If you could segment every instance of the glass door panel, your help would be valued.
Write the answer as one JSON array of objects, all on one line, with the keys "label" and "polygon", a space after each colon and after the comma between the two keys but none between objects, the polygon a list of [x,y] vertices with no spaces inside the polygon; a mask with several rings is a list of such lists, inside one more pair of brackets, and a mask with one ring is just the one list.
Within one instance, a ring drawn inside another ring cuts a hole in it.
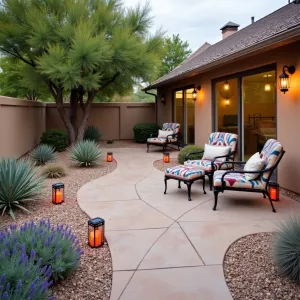
[{"label": "glass door panel", "polygon": [[194,89],[189,89],[185,90],[185,105],[186,109],[185,110],[186,114],[185,121],[186,119],[185,134],[185,143],[190,144],[194,144],[195,142],[195,133],[194,135],[195,129],[195,102],[192,97],[192,93]]},{"label": "glass door panel", "polygon": [[[175,123],[179,123],[181,125],[179,133],[180,133],[181,136],[184,132],[184,104],[184,95],[183,90],[179,90],[181,91],[176,91],[174,97],[174,114],[173,118]],[[181,140],[181,137],[180,138]]]},{"label": "glass door panel", "polygon": [[265,142],[271,138],[276,138],[276,76],[275,71],[270,71],[248,76],[242,77],[242,86],[243,128],[243,136],[242,147],[245,161],[256,152],[260,152]]}]

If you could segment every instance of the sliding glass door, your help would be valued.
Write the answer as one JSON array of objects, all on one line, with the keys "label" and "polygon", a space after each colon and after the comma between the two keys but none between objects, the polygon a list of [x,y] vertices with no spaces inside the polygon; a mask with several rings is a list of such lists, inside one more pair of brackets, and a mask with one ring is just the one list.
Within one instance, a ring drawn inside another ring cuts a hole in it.
[{"label": "sliding glass door", "polygon": [[236,133],[239,137],[238,144],[238,153],[237,157],[241,160],[246,160],[255,153],[260,151],[267,140],[271,138],[276,138],[276,124],[277,120],[276,115],[276,77],[275,66],[263,68],[242,73],[218,80],[213,81],[214,89],[214,125],[215,131]]},{"label": "sliding glass door", "polygon": [[192,98],[193,87],[179,90],[173,92],[173,121],[177,123],[181,124],[180,131],[180,139],[183,144],[194,144],[195,139],[194,135],[195,129],[195,102]]}]

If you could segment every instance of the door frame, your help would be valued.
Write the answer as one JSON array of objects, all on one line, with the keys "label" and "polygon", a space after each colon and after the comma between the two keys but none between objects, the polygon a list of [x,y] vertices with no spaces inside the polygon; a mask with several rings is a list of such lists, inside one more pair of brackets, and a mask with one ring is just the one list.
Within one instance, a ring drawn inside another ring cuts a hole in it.
[{"label": "door frame", "polygon": [[175,95],[177,91],[182,91],[183,93],[182,103],[183,105],[183,109],[182,114],[183,112],[183,116],[182,120],[183,124],[179,124],[181,125],[182,133],[182,143],[184,147],[186,144],[185,139],[186,141],[186,109],[185,102],[186,100],[185,90],[195,88],[195,84],[190,84],[188,85],[180,86],[180,87],[172,89],[172,122],[175,122],[175,114],[174,116],[175,110]]},{"label": "door frame", "polygon": [[[277,118],[278,114],[277,95],[277,63],[273,63],[267,65],[255,68],[240,72],[238,72],[212,79],[211,81],[212,101],[212,128],[214,132],[217,131],[216,124],[216,94],[215,87],[216,83],[232,79],[237,79],[238,97],[238,132],[239,140],[244,141],[244,131],[243,124],[244,118],[243,114],[242,91],[242,78],[244,77],[266,72],[271,71],[275,71],[275,87],[276,91],[275,93],[276,115],[276,136],[278,132],[278,125]],[[243,148],[244,142],[239,142],[237,145],[239,156],[238,158],[241,162],[243,159],[244,150]]]}]

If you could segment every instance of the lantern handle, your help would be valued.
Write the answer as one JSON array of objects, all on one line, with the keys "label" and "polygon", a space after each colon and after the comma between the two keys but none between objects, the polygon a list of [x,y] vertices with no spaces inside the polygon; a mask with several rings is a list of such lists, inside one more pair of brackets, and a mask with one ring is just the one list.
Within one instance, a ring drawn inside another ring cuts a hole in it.
[{"label": "lantern handle", "polygon": [[294,74],[296,70],[295,66],[291,65],[291,66],[286,65],[283,67],[283,71],[285,74],[286,70],[289,74],[293,75]]}]

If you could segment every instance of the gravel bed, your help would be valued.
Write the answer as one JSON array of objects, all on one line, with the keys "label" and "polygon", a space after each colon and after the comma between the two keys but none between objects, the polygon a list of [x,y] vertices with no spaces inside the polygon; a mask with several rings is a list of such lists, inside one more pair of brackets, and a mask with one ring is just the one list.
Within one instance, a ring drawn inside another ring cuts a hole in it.
[{"label": "gravel bed", "polygon": [[165,170],[165,169],[179,165],[181,164],[177,161],[176,157],[174,160],[174,158],[170,158],[170,163],[164,163],[162,159],[161,160],[157,160],[153,162],[154,167],[158,169],[159,170],[164,172]]},{"label": "gravel bed", "polygon": [[238,240],[231,245],[226,254],[224,260],[224,273],[227,284],[234,300],[289,300],[300,299],[300,286],[278,275],[276,268],[272,260],[272,240],[274,236],[274,233],[259,233],[257,234],[249,235]]},{"label": "gravel bed", "polygon": [[[87,226],[88,216],[82,212],[77,203],[77,192],[81,186],[90,181],[113,171],[117,167],[117,162],[108,163],[104,161],[96,167],[92,168],[81,168],[75,167],[69,162],[65,153],[59,153],[57,161],[63,164],[67,167],[68,176],[58,179],[46,179],[44,191],[42,200],[31,202],[26,206],[31,212],[29,215],[21,211],[16,211],[16,223],[7,215],[1,217],[1,227],[13,223],[19,225],[31,219],[35,221],[45,218],[49,218],[52,224],[66,224],[70,226],[80,241],[80,246],[83,251],[80,267],[71,275],[66,280],[62,281],[53,288],[53,292],[56,299],[61,300],[80,300],[84,299],[93,300],[109,300],[112,283],[112,264],[110,252],[107,243],[102,247],[97,249],[90,248],[87,244]],[[60,205],[53,205],[51,202],[51,191],[52,183],[61,182],[65,184],[65,202]]]},{"label": "gravel bed", "polygon": [[298,202],[300,202],[300,195],[296,193],[283,188],[280,188],[280,194],[281,194],[290,198]]}]

